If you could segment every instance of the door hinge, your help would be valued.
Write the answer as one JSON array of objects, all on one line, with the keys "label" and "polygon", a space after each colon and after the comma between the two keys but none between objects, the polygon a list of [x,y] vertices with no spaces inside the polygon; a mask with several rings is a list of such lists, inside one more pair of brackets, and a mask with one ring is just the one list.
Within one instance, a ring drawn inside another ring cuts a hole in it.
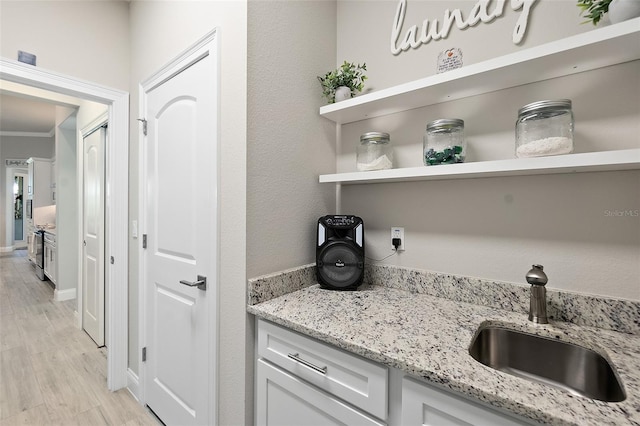
[{"label": "door hinge", "polygon": [[146,362],[147,354],[147,349],[148,348],[144,347],[142,349],[142,361],[145,362]]},{"label": "door hinge", "polygon": [[142,248],[146,249],[147,247],[147,234],[143,234],[142,237]]},{"label": "door hinge", "polygon": [[147,120],[142,118],[139,118],[138,121],[142,122],[143,126],[143,133],[146,137],[147,133]]}]

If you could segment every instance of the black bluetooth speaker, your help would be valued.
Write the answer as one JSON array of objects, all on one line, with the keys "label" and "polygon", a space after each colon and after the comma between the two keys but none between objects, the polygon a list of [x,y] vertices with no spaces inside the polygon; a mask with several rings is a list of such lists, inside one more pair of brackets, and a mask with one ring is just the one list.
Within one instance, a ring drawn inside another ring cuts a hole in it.
[{"label": "black bluetooth speaker", "polygon": [[319,218],[317,228],[316,262],[317,268],[317,279],[322,288],[337,290],[355,290],[362,282],[364,274],[364,224],[360,217],[349,215],[329,215]]}]

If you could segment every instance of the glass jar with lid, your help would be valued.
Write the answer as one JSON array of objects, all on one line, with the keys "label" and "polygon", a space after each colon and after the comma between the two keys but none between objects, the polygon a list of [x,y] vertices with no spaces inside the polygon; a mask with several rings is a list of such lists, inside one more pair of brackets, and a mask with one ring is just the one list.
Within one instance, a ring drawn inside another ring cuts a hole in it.
[{"label": "glass jar with lid", "polygon": [[573,152],[573,136],[574,120],[571,100],[563,99],[559,100],[547,100],[531,103],[524,106],[518,111],[518,118],[516,124],[516,149],[515,154],[517,158],[521,158],[567,154]]},{"label": "glass jar with lid", "polygon": [[357,149],[357,171],[366,171],[391,169],[393,164],[393,152],[390,140],[390,136],[388,133],[376,132],[369,132],[361,135],[360,139],[360,143]]},{"label": "glass jar with lid", "polygon": [[423,159],[425,165],[434,165],[460,163],[464,162],[466,151],[466,144],[464,136],[464,121],[461,119],[438,119],[427,124],[423,142]]}]

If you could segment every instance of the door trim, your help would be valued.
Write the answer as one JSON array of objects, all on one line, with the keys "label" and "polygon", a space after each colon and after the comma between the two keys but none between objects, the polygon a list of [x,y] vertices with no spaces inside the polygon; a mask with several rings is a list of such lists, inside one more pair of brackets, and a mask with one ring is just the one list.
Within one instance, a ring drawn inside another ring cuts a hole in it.
[{"label": "door trim", "polygon": [[[12,252],[18,248],[27,247],[26,222],[26,199],[23,199],[23,240],[16,241],[14,238],[15,236],[15,222],[13,212],[14,204],[12,188],[15,176],[21,175],[26,183],[28,170],[20,167],[6,167],[5,184],[5,196],[6,208],[5,215],[6,219],[5,223],[5,227],[7,234],[12,234],[10,239],[11,245],[2,247],[7,242],[3,241],[0,242],[0,253],[8,252]],[[5,239],[9,240],[9,235],[7,235]]]},{"label": "door trim", "polygon": [[[108,336],[107,340],[110,344],[107,350],[107,385],[109,390],[115,391],[127,386],[128,304],[128,180],[128,173],[119,173],[116,169],[118,164],[128,164],[129,136],[129,93],[47,70],[20,63],[16,61],[0,58],[0,79],[108,105],[109,122],[111,127],[110,138],[106,153],[107,166],[105,183],[109,189],[106,194],[106,216],[105,236],[106,240],[105,259],[106,285],[109,289],[108,308]],[[110,256],[114,256],[114,263],[110,264],[108,260]]]},{"label": "door trim", "polygon": [[[214,232],[214,263],[215,276],[210,278],[211,285],[207,287],[210,337],[209,354],[209,419],[208,424],[217,424],[218,412],[218,323],[219,264],[219,245],[220,205],[219,201],[220,187],[220,131],[217,125],[216,152],[216,162],[215,166],[217,175],[215,188],[216,206]],[[220,75],[218,29],[215,28],[172,60],[151,76],[139,84],[139,117],[146,119],[147,101],[146,93],[161,84],[208,55],[216,55],[216,83],[218,96],[215,121],[220,123]],[[146,404],[145,391],[145,384],[146,366],[142,359],[142,350],[146,345],[146,316],[147,312],[146,299],[146,269],[145,254],[140,237],[138,241],[139,278],[138,299],[139,345],[137,352],[140,366],[137,379],[138,391],[136,395],[142,403]],[[138,164],[139,200],[139,230],[140,236],[147,232],[146,215],[147,211],[145,203],[147,193],[145,185],[146,173],[146,138],[141,124],[139,130],[139,159]]]}]

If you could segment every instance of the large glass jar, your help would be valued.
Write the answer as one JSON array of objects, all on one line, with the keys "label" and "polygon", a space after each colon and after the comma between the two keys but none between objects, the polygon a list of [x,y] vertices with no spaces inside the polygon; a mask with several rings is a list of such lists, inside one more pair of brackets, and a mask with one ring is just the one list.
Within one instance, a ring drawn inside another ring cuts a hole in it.
[{"label": "large glass jar", "polygon": [[357,171],[367,171],[388,169],[392,168],[393,162],[393,153],[390,141],[390,137],[388,133],[374,132],[368,132],[360,136],[360,144],[357,150]]},{"label": "large glass jar", "polygon": [[466,150],[466,145],[464,135],[464,121],[460,119],[438,119],[427,124],[423,142],[423,159],[425,165],[434,165],[460,163],[464,162]]},{"label": "large glass jar", "polygon": [[535,102],[524,106],[519,110],[516,125],[516,149],[515,154],[517,158],[522,158],[565,154],[573,152],[573,135],[574,119],[572,111],[572,101],[565,99],[560,100],[547,100]]}]

